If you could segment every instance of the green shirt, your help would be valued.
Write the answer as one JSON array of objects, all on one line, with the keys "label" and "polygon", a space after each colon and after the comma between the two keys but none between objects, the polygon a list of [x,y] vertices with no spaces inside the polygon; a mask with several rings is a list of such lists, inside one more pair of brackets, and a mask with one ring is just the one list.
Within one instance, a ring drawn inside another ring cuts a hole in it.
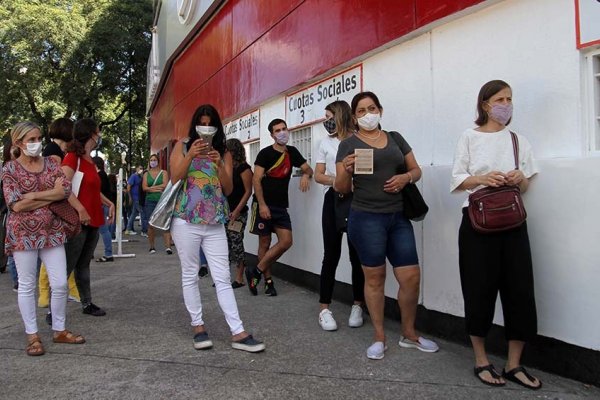
[{"label": "green shirt", "polygon": [[[163,183],[163,176],[162,169],[159,173],[156,178],[153,178],[150,173],[149,171],[147,174],[147,182],[146,182],[148,187],[160,185]],[[146,195],[146,201],[155,201],[157,202],[160,198],[162,192],[147,192]]]}]

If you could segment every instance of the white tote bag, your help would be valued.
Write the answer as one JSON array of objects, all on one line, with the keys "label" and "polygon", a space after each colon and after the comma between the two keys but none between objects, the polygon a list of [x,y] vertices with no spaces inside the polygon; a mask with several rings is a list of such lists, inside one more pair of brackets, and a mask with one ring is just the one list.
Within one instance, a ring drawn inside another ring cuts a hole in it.
[{"label": "white tote bag", "polygon": [[84,173],[80,171],[79,172],[80,163],[80,159],[78,156],[77,168],[71,180],[72,189],[72,193],[77,197],[79,192]]}]

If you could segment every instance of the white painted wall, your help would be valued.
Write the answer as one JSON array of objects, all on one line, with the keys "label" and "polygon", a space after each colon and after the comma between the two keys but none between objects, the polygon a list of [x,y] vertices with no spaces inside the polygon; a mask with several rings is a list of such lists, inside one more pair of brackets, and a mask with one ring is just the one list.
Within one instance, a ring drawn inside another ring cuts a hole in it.
[{"label": "white painted wall", "polygon": [[[600,319],[598,315],[600,271],[599,220],[600,193],[594,183],[600,181],[600,158],[589,157],[585,150],[587,137],[582,126],[582,55],[575,49],[574,2],[562,0],[505,0],[440,26],[411,40],[386,50],[363,61],[364,89],[377,93],[384,107],[382,123],[384,129],[400,131],[410,143],[424,171],[422,190],[431,210],[424,223],[414,225],[423,272],[421,302],[429,309],[460,316],[464,316],[458,269],[457,234],[461,216],[460,208],[465,195],[449,193],[450,172],[456,140],[462,131],[474,125],[476,97],[482,84],[492,79],[504,79],[512,86],[515,112],[511,128],[528,137],[542,168],[525,197],[529,216],[528,220],[534,263],[540,334],[590,349],[600,350]],[[314,181],[309,194],[298,191],[298,178],[292,178],[290,189],[290,212],[294,229],[294,246],[282,257],[281,262],[319,274],[323,253],[320,220],[323,192]],[[260,107],[262,148],[273,143],[266,128],[270,120],[286,115],[283,95]],[[337,280],[350,283],[350,265],[345,250],[337,274]],[[325,133],[320,123],[313,127],[313,155]],[[246,235],[246,250],[255,254],[257,246],[256,236]],[[397,286],[392,278],[387,280],[386,296],[395,297]],[[502,324],[501,312],[494,321]]]}]

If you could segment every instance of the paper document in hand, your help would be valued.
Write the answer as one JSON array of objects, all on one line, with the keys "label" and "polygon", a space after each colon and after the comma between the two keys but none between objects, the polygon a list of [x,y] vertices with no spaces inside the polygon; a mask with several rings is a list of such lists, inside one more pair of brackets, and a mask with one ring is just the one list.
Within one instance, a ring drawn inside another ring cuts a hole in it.
[{"label": "paper document in hand", "polygon": [[355,156],[354,174],[373,174],[373,149],[355,149],[355,153],[356,157]]}]

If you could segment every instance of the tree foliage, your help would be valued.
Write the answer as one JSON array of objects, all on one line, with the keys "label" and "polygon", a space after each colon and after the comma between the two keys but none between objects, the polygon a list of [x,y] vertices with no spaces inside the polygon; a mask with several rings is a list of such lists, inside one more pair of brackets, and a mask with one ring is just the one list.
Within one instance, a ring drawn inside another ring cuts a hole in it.
[{"label": "tree foliage", "polygon": [[[74,119],[93,118],[100,124],[105,139],[103,151],[116,163],[122,151],[140,155],[147,147],[145,112],[146,86],[146,64],[151,46],[152,0],[0,0],[0,121],[0,128],[5,130],[18,121],[28,119],[38,123],[45,132],[54,118],[65,117]],[[129,116],[133,122],[133,149],[129,148]],[[139,156],[131,162],[140,163]]]}]

